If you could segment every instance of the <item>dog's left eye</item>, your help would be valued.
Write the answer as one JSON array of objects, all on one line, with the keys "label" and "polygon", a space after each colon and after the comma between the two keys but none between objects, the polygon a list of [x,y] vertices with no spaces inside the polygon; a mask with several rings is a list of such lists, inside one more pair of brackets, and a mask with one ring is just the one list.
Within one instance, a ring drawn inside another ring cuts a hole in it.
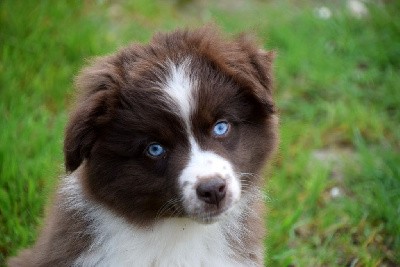
[{"label": "dog's left eye", "polygon": [[157,143],[151,143],[146,149],[146,153],[149,157],[154,158],[159,158],[163,156],[166,152],[166,150],[161,144]]},{"label": "dog's left eye", "polygon": [[226,135],[228,133],[229,129],[229,123],[226,121],[218,121],[214,126],[213,131],[213,135],[217,137],[222,137]]}]

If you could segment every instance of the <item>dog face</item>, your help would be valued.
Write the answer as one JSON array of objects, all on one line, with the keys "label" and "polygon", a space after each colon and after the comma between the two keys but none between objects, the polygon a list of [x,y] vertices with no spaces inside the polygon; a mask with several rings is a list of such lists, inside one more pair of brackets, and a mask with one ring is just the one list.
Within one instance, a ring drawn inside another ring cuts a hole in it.
[{"label": "dog face", "polygon": [[157,34],[148,45],[132,45],[111,56],[98,59],[81,72],[77,80],[77,86],[81,93],[67,126],[64,147],[67,171],[74,171],[84,162],[82,179],[87,193],[96,200],[132,222],[141,225],[167,217],[188,217],[203,223],[214,222],[235,206],[246,192],[260,185],[259,172],[263,164],[275,147],[276,137],[274,110],[271,94],[271,68],[272,54],[259,50],[253,41],[244,35],[230,42],[222,39],[216,30],[207,27],[192,31],[178,31],[168,34]]}]

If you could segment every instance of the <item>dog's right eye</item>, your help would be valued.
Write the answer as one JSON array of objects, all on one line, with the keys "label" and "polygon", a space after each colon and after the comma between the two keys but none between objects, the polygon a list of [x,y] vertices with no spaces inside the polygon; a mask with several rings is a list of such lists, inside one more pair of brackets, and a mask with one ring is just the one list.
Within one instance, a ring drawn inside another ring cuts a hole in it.
[{"label": "dog's right eye", "polygon": [[222,137],[226,136],[229,130],[230,126],[230,124],[226,121],[220,121],[216,123],[213,128],[213,135],[216,137]]},{"label": "dog's right eye", "polygon": [[148,145],[145,151],[146,155],[152,158],[156,159],[160,158],[164,156],[166,152],[166,150],[161,144],[157,143],[152,143]]}]

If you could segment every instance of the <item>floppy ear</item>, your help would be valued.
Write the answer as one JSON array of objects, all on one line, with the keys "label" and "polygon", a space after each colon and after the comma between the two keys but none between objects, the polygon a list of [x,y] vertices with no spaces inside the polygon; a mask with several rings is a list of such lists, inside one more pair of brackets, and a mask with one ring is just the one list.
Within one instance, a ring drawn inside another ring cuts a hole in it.
[{"label": "floppy ear", "polygon": [[102,128],[112,119],[117,101],[117,94],[119,86],[119,78],[117,74],[115,65],[110,63],[111,58],[107,57],[95,60],[92,66],[83,69],[76,79],[76,86],[78,90],[78,95],[76,106],[71,114],[65,130],[64,148],[65,166],[67,172],[71,172],[78,168],[85,158],[89,158],[91,150]]},{"label": "floppy ear", "polygon": [[205,27],[199,34],[204,42],[199,49],[201,53],[207,57],[218,66],[220,70],[226,73],[260,104],[261,110],[266,114],[275,113],[275,107],[272,96],[273,90],[273,80],[272,65],[275,53],[273,52],[267,52],[259,49],[259,45],[254,35],[244,33],[239,35],[232,41],[227,41],[218,37],[220,32],[212,27]]},{"label": "floppy ear", "polygon": [[275,113],[276,111],[272,95],[274,87],[273,72],[273,62],[276,55],[275,51],[267,51],[257,48],[257,43],[251,35],[242,34],[237,39],[238,42],[241,48],[247,55],[248,61],[240,67],[241,71],[240,78],[246,82],[243,83],[251,85],[247,88],[266,109],[269,113]]}]

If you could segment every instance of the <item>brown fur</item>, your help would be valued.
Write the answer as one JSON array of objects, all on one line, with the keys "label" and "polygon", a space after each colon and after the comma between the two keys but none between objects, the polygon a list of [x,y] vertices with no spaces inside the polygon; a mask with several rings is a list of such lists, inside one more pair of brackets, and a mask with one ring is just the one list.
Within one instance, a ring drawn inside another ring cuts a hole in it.
[{"label": "brown fur", "polygon": [[15,258],[10,259],[7,265],[16,267],[23,266],[71,266],[75,258],[83,251],[87,248],[91,240],[91,236],[84,231],[87,228],[88,222],[83,219],[80,214],[64,208],[65,201],[65,197],[60,191],[56,196],[54,203],[55,203],[48,212],[45,222],[40,235],[33,248],[24,250]]},{"label": "brown fur", "polygon": [[[272,67],[273,53],[261,51],[255,41],[247,35],[242,35],[231,41],[221,37],[218,31],[208,26],[194,31],[179,30],[169,34],[156,34],[149,45],[134,44],[112,55],[96,59],[80,73],[76,82],[79,92],[77,103],[66,127],[64,149],[66,171],[72,172],[79,168],[78,173],[87,195],[137,226],[152,225],[161,206],[170,199],[179,197],[176,178],[187,162],[189,143],[184,130],[184,123],[170,103],[160,102],[163,93],[159,86],[168,71],[160,62],[171,61],[178,64],[190,56],[194,75],[200,82],[198,95],[193,96],[198,102],[197,108],[192,115],[193,129],[196,140],[204,150],[211,150],[230,161],[238,171],[257,174],[243,178],[250,186],[241,188],[244,195],[263,184],[258,174],[275,147],[277,138],[275,116],[275,108],[272,97]],[[78,214],[64,209],[62,195],[58,196],[39,239],[33,248],[10,261],[10,266],[68,266],[90,243],[91,237],[84,233],[87,222]],[[247,233],[243,240],[247,250],[237,248],[237,257],[250,258],[262,265],[262,253],[264,229],[260,214],[251,214],[242,220],[253,232]],[[169,151],[168,157],[155,161],[143,156],[145,145],[154,140],[162,142]],[[209,130],[219,117],[229,120],[232,125],[229,136],[223,140],[209,139]],[[179,205],[162,216],[186,216]],[[262,212],[262,204],[258,201],[253,201],[250,208]]]}]

